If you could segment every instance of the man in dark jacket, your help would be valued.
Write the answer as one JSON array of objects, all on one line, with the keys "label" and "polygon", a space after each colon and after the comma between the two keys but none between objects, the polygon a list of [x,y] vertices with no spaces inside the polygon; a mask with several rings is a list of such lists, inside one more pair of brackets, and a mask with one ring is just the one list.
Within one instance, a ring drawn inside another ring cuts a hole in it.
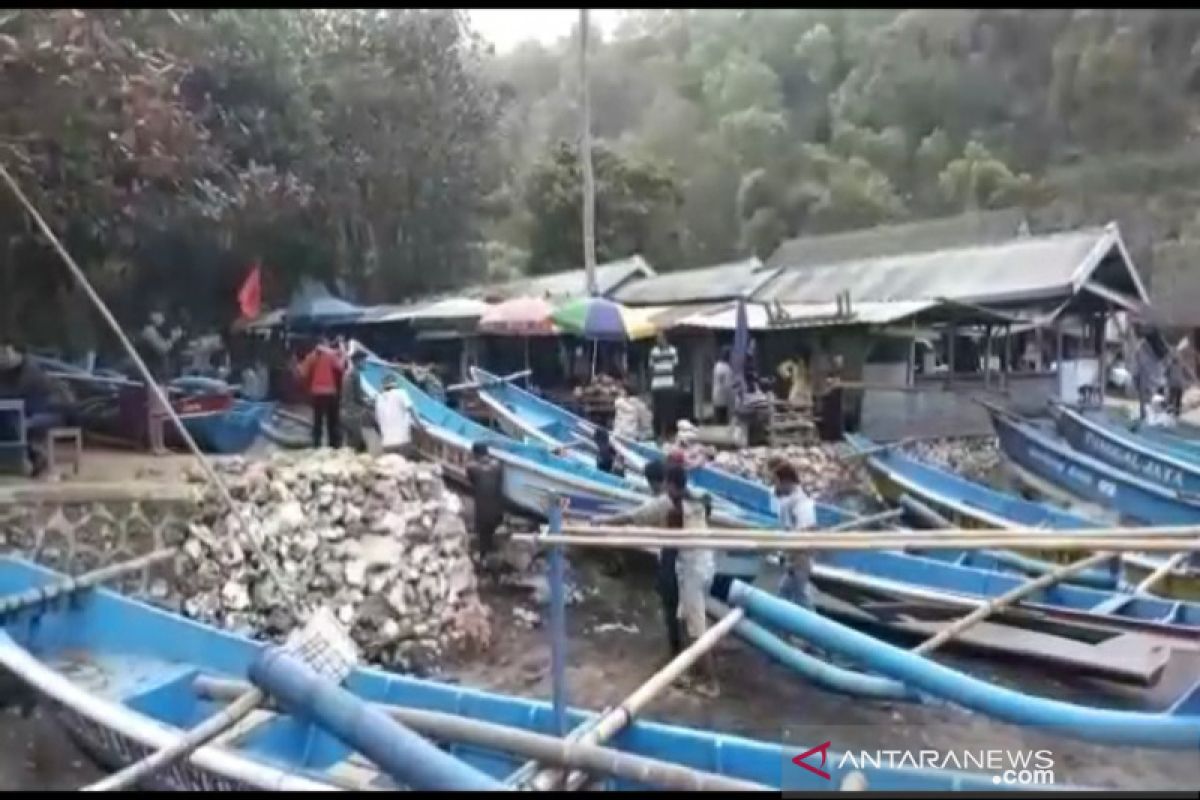
[{"label": "man in dark jacket", "polygon": [[489,453],[487,445],[477,441],[472,447],[472,456],[466,467],[467,477],[472,490],[474,505],[475,531],[477,536],[477,543],[481,560],[491,554],[493,547],[494,533],[502,521],[504,508],[502,488],[502,475],[503,465]]}]

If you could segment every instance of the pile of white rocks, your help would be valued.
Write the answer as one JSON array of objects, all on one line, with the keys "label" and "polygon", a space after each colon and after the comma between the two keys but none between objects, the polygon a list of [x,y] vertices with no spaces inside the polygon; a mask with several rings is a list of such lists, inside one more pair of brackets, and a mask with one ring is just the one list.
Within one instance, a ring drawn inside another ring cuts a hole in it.
[{"label": "pile of white rocks", "polygon": [[912,456],[975,481],[985,482],[992,478],[1000,467],[1003,459],[995,437],[953,438],[921,441],[909,444],[904,449]]},{"label": "pile of white rocks", "polygon": [[[489,613],[478,597],[476,572],[458,498],[446,489],[435,466],[408,461],[396,454],[376,458],[343,449],[279,453],[263,461],[234,460],[222,463],[245,525],[263,544],[266,558],[275,564],[304,610],[328,605],[353,636],[365,661],[397,669],[427,671],[450,655],[487,646],[491,635]],[[230,517],[211,489],[184,545],[185,563],[178,580],[182,611],[192,617],[258,636],[281,640],[295,625],[290,604],[242,526]]]},{"label": "pile of white rocks", "polygon": [[769,464],[772,458],[787,459],[796,468],[802,488],[809,494],[816,497],[828,497],[860,488],[865,478],[861,458],[846,457],[853,451],[845,445],[821,443],[809,445],[792,445],[774,448],[764,447],[748,448],[736,451],[722,451],[715,454],[713,461],[715,465],[734,473],[769,483],[771,479]]}]

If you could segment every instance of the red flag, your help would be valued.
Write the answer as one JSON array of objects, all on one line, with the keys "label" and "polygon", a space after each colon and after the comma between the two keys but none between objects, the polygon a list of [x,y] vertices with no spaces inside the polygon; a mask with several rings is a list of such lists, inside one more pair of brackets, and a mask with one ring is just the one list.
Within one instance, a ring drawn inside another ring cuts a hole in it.
[{"label": "red flag", "polygon": [[243,283],[238,293],[238,303],[243,318],[252,319],[257,318],[261,310],[261,266],[257,261],[253,263],[251,271]]}]

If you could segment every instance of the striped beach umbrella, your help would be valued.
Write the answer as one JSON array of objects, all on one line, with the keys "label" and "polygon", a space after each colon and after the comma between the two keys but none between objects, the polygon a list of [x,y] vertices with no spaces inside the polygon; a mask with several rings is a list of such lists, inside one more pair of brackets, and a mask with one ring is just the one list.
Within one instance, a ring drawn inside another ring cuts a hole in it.
[{"label": "striped beach umbrella", "polygon": [[612,341],[626,341],[646,338],[655,335],[658,329],[650,319],[647,313],[638,309],[631,309],[611,300],[600,297],[588,297],[570,301],[556,309],[551,317],[555,324],[562,330],[588,339]]}]

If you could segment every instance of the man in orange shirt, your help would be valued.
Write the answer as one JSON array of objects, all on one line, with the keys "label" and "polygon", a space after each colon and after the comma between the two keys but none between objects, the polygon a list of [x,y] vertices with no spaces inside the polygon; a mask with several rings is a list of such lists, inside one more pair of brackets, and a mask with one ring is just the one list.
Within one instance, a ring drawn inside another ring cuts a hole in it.
[{"label": "man in orange shirt", "polygon": [[312,435],[314,448],[321,447],[322,425],[326,431],[329,447],[337,448],[341,445],[339,396],[342,378],[346,370],[346,361],[343,353],[332,346],[328,336],[323,334],[319,343],[300,364],[298,370],[308,392],[313,411]]}]

